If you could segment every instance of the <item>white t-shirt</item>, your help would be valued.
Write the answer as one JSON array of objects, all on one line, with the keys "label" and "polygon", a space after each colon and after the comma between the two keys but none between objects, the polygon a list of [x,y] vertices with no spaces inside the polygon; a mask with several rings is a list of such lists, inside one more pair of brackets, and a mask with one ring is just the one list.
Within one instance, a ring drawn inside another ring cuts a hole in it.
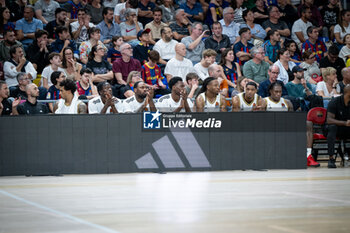
[{"label": "white t-shirt", "polygon": [[[114,14],[115,16],[119,16],[121,22],[125,22],[126,21],[125,14],[126,7],[126,3],[124,2],[125,3],[120,3],[115,6],[114,10]],[[135,8],[136,12],[136,16],[138,13],[138,12]]]},{"label": "white t-shirt", "polygon": [[[84,41],[87,41],[89,39],[88,36],[88,31],[86,27],[84,26],[83,26],[78,37],[75,41],[78,43],[80,43]],[[72,31],[72,33],[76,32],[78,29],[80,25],[78,21],[75,21],[70,24]],[[89,23],[89,27],[91,28],[96,26],[92,23]]]},{"label": "white t-shirt", "polygon": [[[102,101],[100,96],[97,96],[90,100],[89,100],[88,104],[88,108],[89,114],[100,114],[104,106],[103,102]],[[118,113],[122,113],[123,111],[123,101],[118,99],[117,98],[117,102],[115,104],[116,110],[117,108]],[[110,114],[111,112],[111,107],[108,107],[106,111],[106,114]]]},{"label": "white t-shirt", "polygon": [[[51,81],[51,75],[54,71],[51,66],[52,65],[48,65],[47,68],[46,66],[42,72],[42,73],[41,77],[44,79],[47,79],[48,83],[48,85],[49,87],[53,85],[53,83]],[[58,67],[57,71],[60,71],[65,73],[64,69],[60,67]],[[41,82],[41,87],[43,87],[43,82]]]},{"label": "white t-shirt", "polygon": [[[122,37],[123,36],[135,36],[137,35],[136,26],[135,24],[131,25],[129,25],[124,22],[123,22],[119,24],[120,28]],[[139,21],[138,24],[141,30],[142,28],[143,30],[143,26]]]},{"label": "white t-shirt", "polygon": [[169,74],[173,76],[178,76],[182,78],[185,83],[186,81],[186,75],[191,72],[195,72],[192,62],[189,59],[183,58],[185,60],[181,61],[177,60],[176,58],[173,58],[169,60],[165,68],[164,74],[166,75]]},{"label": "white t-shirt", "polygon": [[346,62],[348,58],[346,57],[350,55],[350,50],[345,44],[345,47],[344,45],[340,51],[339,56],[339,57],[343,59],[345,63],[346,63]]},{"label": "white t-shirt", "polygon": [[116,6],[119,2],[119,0],[104,0],[103,2],[103,6],[106,7],[115,8]]},{"label": "white t-shirt", "polygon": [[296,32],[302,32],[305,40],[308,39],[307,30],[308,27],[313,26],[311,22],[309,22],[309,21],[305,23],[302,19],[297,19],[299,20],[295,21],[292,27],[292,39],[297,43],[301,43],[301,41],[300,41],[295,33]]},{"label": "white t-shirt", "polygon": [[202,63],[198,63],[194,65],[194,69],[197,74],[201,80],[202,78],[203,82],[208,76],[209,78],[208,68],[203,67],[201,64]]},{"label": "white t-shirt", "polygon": [[[144,99],[142,103],[138,102],[135,96],[132,96],[124,100],[123,101],[123,112],[126,113],[134,113],[138,112],[140,108],[144,105],[146,99]],[[148,104],[145,110],[148,111],[150,110],[149,106]]]},{"label": "white t-shirt", "polygon": [[[182,99],[181,99],[177,102],[176,102],[172,99],[171,94],[168,94],[161,97],[160,97],[155,105],[157,109],[161,112],[173,112],[180,106],[181,102]],[[188,98],[187,97],[187,102],[192,112],[193,105],[193,102]],[[185,110],[183,107],[180,112],[185,112]]]},{"label": "white t-shirt", "polygon": [[332,91],[330,94],[327,88],[326,83],[323,81],[319,82],[318,81],[316,88],[316,92],[320,91],[324,91],[323,92],[326,98],[327,97],[332,97],[334,94],[334,90],[336,89],[332,89]]},{"label": "white t-shirt", "polygon": [[161,58],[164,59],[169,60],[175,57],[176,53],[175,52],[175,46],[179,43],[175,40],[171,40],[171,41],[167,43],[162,39],[160,39],[155,45],[153,48],[153,50],[157,51],[160,55]]},{"label": "white t-shirt", "polygon": [[344,28],[345,30],[345,32],[343,32],[339,24],[337,24],[334,28],[334,33],[340,33],[340,37],[343,41],[343,39],[345,35],[350,33],[350,25],[349,23],[348,27]]}]

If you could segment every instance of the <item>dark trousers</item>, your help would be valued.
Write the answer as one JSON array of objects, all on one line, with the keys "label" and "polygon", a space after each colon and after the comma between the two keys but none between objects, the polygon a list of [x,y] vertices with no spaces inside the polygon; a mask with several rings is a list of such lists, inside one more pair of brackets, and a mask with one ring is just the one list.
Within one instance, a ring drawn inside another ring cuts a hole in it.
[{"label": "dark trousers", "polygon": [[327,136],[328,150],[328,152],[329,156],[333,156],[335,151],[334,146],[335,146],[335,142],[337,138],[341,140],[348,139],[350,139],[350,127],[333,125],[326,125],[324,135]]}]

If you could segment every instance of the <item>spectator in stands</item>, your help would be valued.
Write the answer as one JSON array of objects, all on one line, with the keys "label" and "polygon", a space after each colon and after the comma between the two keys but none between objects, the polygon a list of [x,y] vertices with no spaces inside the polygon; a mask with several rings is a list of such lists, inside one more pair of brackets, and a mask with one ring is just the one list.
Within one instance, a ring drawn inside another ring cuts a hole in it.
[{"label": "spectator in stands", "polygon": [[203,27],[202,23],[196,22],[192,24],[191,32],[190,36],[184,37],[181,41],[186,47],[187,51],[186,54],[186,58],[192,61],[193,65],[194,65],[199,62],[200,62],[202,53],[205,48],[205,44],[202,40],[205,35],[207,31],[207,30],[203,31]]},{"label": "spectator in stands", "polygon": [[[325,135],[327,136],[328,148],[328,153],[329,157],[328,168],[336,168],[335,161],[335,155],[334,151],[335,141],[337,139],[343,140],[344,139],[350,139],[350,85],[344,86],[344,94],[338,97],[333,98],[328,105],[327,114],[327,122]],[[350,152],[349,148],[347,148],[348,155]]]},{"label": "spectator in stands", "polygon": [[48,37],[50,38],[50,42],[53,42],[56,38],[57,40],[58,36],[55,31],[58,26],[66,27],[69,28],[70,26],[70,20],[67,16],[67,12],[66,9],[62,8],[57,8],[55,11],[54,16],[55,14],[55,18],[47,23],[46,24],[45,29],[48,33]]},{"label": "spectator in stands", "polygon": [[56,35],[57,33],[58,37],[51,45],[51,51],[54,52],[60,53],[61,57],[63,57],[63,51],[66,47],[70,47],[73,49],[75,58],[76,57],[79,58],[79,51],[77,50],[76,43],[72,40],[70,40],[70,36],[69,31],[67,27],[63,27],[59,26],[56,30]]},{"label": "spectator in stands", "polygon": [[341,4],[339,0],[328,0],[328,2],[329,4],[323,7],[320,11],[324,24],[324,28],[327,29],[327,37],[329,37],[330,41],[333,41],[334,37],[334,28],[338,21],[339,15],[340,17]]},{"label": "spectator in stands", "polygon": [[5,81],[1,80],[0,81],[0,116],[9,115],[11,115],[12,111],[12,102],[8,99],[9,95],[9,90],[7,85]]},{"label": "spectator in stands", "polygon": [[194,65],[194,69],[195,71],[198,75],[201,80],[202,81],[203,81],[209,76],[208,71],[209,66],[215,62],[215,57],[216,59],[217,54],[214,50],[210,49],[205,49],[202,54],[202,58],[200,62]]},{"label": "spectator in stands", "polygon": [[[52,84],[49,89],[47,93],[46,99],[49,100],[58,100],[61,98],[60,91],[60,83],[67,78],[64,72],[60,71],[54,71],[51,75],[50,79]],[[53,111],[54,107],[54,103],[50,102],[48,104],[50,112],[55,112]]]},{"label": "spectator in stands", "polygon": [[260,83],[268,79],[268,73],[269,65],[264,59],[265,52],[263,47],[253,47],[250,52],[251,52],[252,59],[246,62],[243,67],[243,72],[244,76],[255,81],[255,82]]},{"label": "spectator in stands", "polygon": [[278,78],[278,80],[282,81],[285,85],[288,82],[292,81],[294,78],[292,70],[295,65],[296,67],[296,64],[294,62],[290,61],[290,55],[289,51],[285,48],[279,49],[277,57],[278,59],[274,64],[278,66],[280,71]]},{"label": "spectator in stands", "polygon": [[163,96],[159,98],[156,104],[155,104],[157,109],[162,112],[190,112],[193,107],[193,103],[192,102],[188,97],[185,89],[185,85],[183,81],[183,78],[179,77],[173,77],[169,82],[169,87],[171,90],[171,94],[168,94]]},{"label": "spectator in stands", "polygon": [[84,96],[88,99],[91,99],[98,95],[98,93],[96,87],[93,83],[93,73],[91,69],[87,68],[84,68],[80,71],[81,79],[80,81],[76,81],[77,91],[77,92],[79,95],[80,96]]},{"label": "spectator in stands", "polygon": [[105,56],[105,49],[103,44],[93,45],[91,52],[89,54],[89,60],[86,66],[88,68],[94,73],[92,80],[94,82],[100,82],[110,80],[114,79],[113,78],[113,73],[111,64],[102,58]]},{"label": "spectator in stands", "polygon": [[294,41],[298,44],[300,44],[304,43],[308,39],[307,30],[309,27],[313,26],[311,22],[310,21],[312,15],[311,10],[310,8],[306,7],[301,9],[301,18],[294,22],[292,29],[292,34],[291,36]]},{"label": "spectator in stands", "polygon": [[31,61],[34,67],[37,71],[40,75],[41,74],[44,68],[48,65],[49,65],[49,50],[50,48],[48,38],[48,32],[44,30],[37,30],[35,33],[35,39],[33,43],[28,47],[27,54],[28,60]]},{"label": "spectator in stands", "polygon": [[111,45],[113,35],[114,36],[119,36],[121,35],[121,31],[119,25],[115,23],[114,24],[113,15],[113,9],[108,7],[103,9],[103,19],[96,27],[100,29],[101,37],[101,41],[108,47],[112,46]]},{"label": "spectator in stands", "polygon": [[319,10],[317,6],[314,5],[314,0],[304,0],[304,3],[300,5],[299,4],[298,11],[300,17],[302,9],[307,7],[311,9],[312,16],[310,20],[313,25],[317,27],[318,27],[319,30],[322,30],[323,26],[323,22],[322,17]]},{"label": "spectator in stands", "polygon": [[161,39],[161,30],[168,24],[166,24],[161,21],[162,19],[162,9],[158,7],[155,7],[152,12],[153,12],[153,21],[152,21],[145,25],[145,28],[151,30],[151,41],[149,41],[153,44],[160,39]]},{"label": "spectator in stands", "polygon": [[123,40],[129,43],[134,47],[140,42],[137,39],[137,34],[142,28],[143,30],[143,26],[139,21],[138,23],[137,15],[137,11],[133,9],[128,8],[125,12],[126,21],[120,24],[121,34],[123,36]]},{"label": "spectator in stands", "polygon": [[15,25],[12,21],[11,23],[11,15],[10,10],[6,7],[1,7],[0,10],[0,38],[4,38],[4,33],[8,31],[14,31],[15,29]]},{"label": "spectator in stands", "polygon": [[177,39],[175,40],[180,41],[185,37],[191,34],[189,33],[191,25],[191,21],[187,18],[185,11],[182,9],[177,9],[175,13],[175,17],[176,21],[173,23],[172,23],[169,25],[173,33],[174,39]]},{"label": "spectator in stands", "polygon": [[199,112],[226,112],[226,102],[225,97],[220,94],[220,89],[219,82],[216,78],[210,77],[209,77],[205,80],[204,80],[203,84],[196,99],[196,111]]},{"label": "spectator in stands", "polygon": [[254,13],[254,23],[261,25],[263,24],[263,22],[269,18],[269,14],[266,6],[264,0],[255,0],[255,7],[251,9]]},{"label": "spectator in stands", "polygon": [[42,73],[41,86],[48,90],[51,85],[52,87],[53,83],[51,81],[51,74],[55,71],[59,71],[64,72],[63,68],[61,68],[62,63],[61,58],[59,53],[53,52],[49,54],[49,59],[50,65],[49,65],[46,67],[44,69]]},{"label": "spectator in stands", "polygon": [[7,61],[4,64],[4,70],[5,80],[7,84],[10,89],[18,84],[16,77],[19,72],[23,72],[27,73],[30,79],[33,80],[36,78],[37,72],[34,67],[32,63],[25,58],[23,48],[19,45],[15,45],[10,48],[10,52],[11,58]]},{"label": "spectator in stands", "polygon": [[100,39],[101,37],[101,32],[99,28],[95,27],[88,29],[89,40],[87,41],[82,42],[79,48],[80,54],[80,59],[82,63],[87,64],[89,59],[89,55],[91,50],[93,46],[98,45],[104,49],[104,53],[106,54],[108,50],[107,49],[107,48]]},{"label": "spectator in stands", "polygon": [[10,54],[10,50],[11,46],[16,45],[22,46],[22,43],[16,40],[15,32],[10,30],[4,32],[4,36],[3,40],[0,41],[0,62],[4,62],[10,59],[11,58]]},{"label": "spectator in stands", "polygon": [[350,57],[350,34],[346,34],[344,37],[344,45],[340,51],[339,56],[339,57],[343,59],[346,65],[347,66],[348,66],[347,62]]},{"label": "spectator in stands", "polygon": [[280,20],[280,12],[277,6],[270,6],[268,9],[269,15],[269,19],[265,21],[262,25],[262,26],[268,34],[268,31],[272,30],[276,30],[281,36],[285,37],[289,37],[290,35],[290,30],[285,22]]},{"label": "spectator in stands", "polygon": [[156,42],[155,47],[154,45],[153,50],[157,51],[160,55],[160,64],[165,65],[166,65],[169,60],[175,57],[176,54],[175,49],[176,44],[178,44],[179,43],[175,40],[173,40],[173,33],[171,29],[171,28],[167,26],[162,29],[161,30],[161,38],[160,40]]},{"label": "spectator in stands", "polygon": [[254,82],[248,82],[245,87],[245,91],[238,94],[233,97],[232,98],[232,111],[236,112],[243,111],[255,111],[260,110],[263,105],[264,100],[259,96],[257,94],[258,87],[256,83]]},{"label": "spectator in stands", "polygon": [[73,81],[69,79],[64,79],[60,84],[60,89],[61,99],[58,100],[55,105],[54,109],[54,113],[57,114],[86,114],[87,112],[87,107],[82,101],[78,99],[78,94],[75,94],[77,87],[74,81]]},{"label": "spectator in stands", "polygon": [[237,81],[237,85],[235,89],[232,93],[231,95],[232,97],[238,94],[239,93],[241,93],[245,91],[246,85],[246,84],[250,82],[254,82],[253,80],[249,79],[244,76],[240,76]]},{"label": "spectator in stands", "polygon": [[225,7],[223,11],[223,19],[222,19],[219,21],[221,24],[223,28],[222,32],[223,34],[228,36],[230,40],[231,44],[233,44],[237,43],[240,39],[239,35],[240,25],[234,21],[234,11],[232,7]]},{"label": "spectator in stands", "polygon": [[30,5],[26,5],[24,9],[24,14],[23,12],[24,17],[16,22],[16,26],[15,31],[16,29],[17,40],[21,41],[25,49],[32,43],[35,38],[34,32],[39,29],[43,30],[43,25],[41,21],[35,18],[34,17],[34,7]]},{"label": "spectator in stands", "polygon": [[333,97],[338,95],[339,94],[336,89],[338,83],[337,76],[337,71],[332,67],[326,67],[328,68],[324,68],[321,70],[322,72],[323,81],[318,82],[317,84],[316,91],[317,95],[324,97]]},{"label": "spectator in stands", "polygon": [[143,83],[143,79],[141,77],[141,72],[137,71],[131,71],[128,76],[127,79],[127,85],[123,88],[120,90],[121,94],[127,98],[128,98],[134,95],[134,85],[138,82],[142,81]]},{"label": "spectator in stands", "polygon": [[215,64],[211,64],[208,69],[209,77],[212,77],[218,79],[220,87],[221,94],[226,97],[228,97],[228,83],[223,70],[222,66]]},{"label": "spectator in stands", "polygon": [[141,72],[141,66],[140,62],[136,59],[132,58],[133,50],[130,44],[125,43],[121,45],[120,50],[122,57],[115,60],[113,64],[113,71],[116,83],[120,85],[125,85],[128,75],[131,71],[137,71]]},{"label": "spectator in stands", "polygon": [[324,68],[331,67],[335,68],[337,71],[338,82],[342,80],[341,71],[345,66],[343,59],[339,58],[339,50],[337,46],[335,45],[333,45],[329,47],[329,50],[326,56],[320,60],[320,68]]},{"label": "spectator in stands", "polygon": [[[321,77],[321,72],[319,68],[319,66],[315,58],[315,54],[309,49],[303,53],[303,60],[304,60],[300,65],[300,67],[304,69],[304,76],[306,81],[314,86],[317,84],[317,79],[321,79],[318,77]],[[315,89],[314,87],[313,90]]]},{"label": "spectator in stands", "polygon": [[232,49],[230,48],[226,48],[222,54],[221,60],[219,64],[223,67],[223,70],[227,80],[229,87],[229,95],[231,96],[232,91],[236,88],[238,77],[242,76],[241,70],[239,65],[235,60],[234,53]]},{"label": "spectator in stands", "polygon": [[211,27],[214,22],[217,22],[223,18],[223,7],[222,9],[223,0],[211,0],[209,4],[209,8],[208,10],[204,21],[205,23],[206,24]]},{"label": "spectator in stands", "polygon": [[265,43],[263,45],[265,52],[265,61],[269,63],[271,65],[275,62],[277,61],[277,51],[281,49],[281,40],[279,32],[276,30],[272,29],[267,32],[267,35],[265,39]]},{"label": "spectator in stands", "polygon": [[90,0],[88,4],[84,7],[87,9],[88,13],[91,17],[91,22],[96,25],[103,21],[103,11],[104,7],[101,3],[101,0]]},{"label": "spectator in stands", "polygon": [[175,10],[174,1],[172,0],[161,0],[162,4],[159,6],[162,10],[162,21],[165,23],[169,24],[173,21],[175,21]]},{"label": "spectator in stands", "polygon": [[13,22],[18,20],[22,18],[23,16],[24,9],[27,4],[27,1],[3,1],[3,3],[2,7],[8,7],[11,13],[11,14],[10,18]]},{"label": "spectator in stands", "polygon": [[264,81],[259,84],[258,95],[264,98],[268,96],[269,96],[269,86],[273,83],[278,82],[281,84],[282,88],[282,96],[284,96],[288,95],[288,93],[282,81],[277,80],[277,78],[279,74],[279,67],[276,65],[271,65],[268,70],[268,73],[269,79],[268,79]]},{"label": "spectator in stands", "polygon": [[186,76],[186,84],[187,84],[185,88],[186,88],[186,93],[188,94],[188,98],[192,99],[193,98],[197,96],[198,96],[200,89],[198,79],[199,81],[199,77],[196,73],[192,72],[194,73],[188,73]]},{"label": "spectator in stands", "polygon": [[282,98],[283,94],[283,87],[281,83],[279,82],[275,82],[270,85],[268,89],[269,93],[269,97],[264,97],[265,103],[265,104],[261,107],[267,111],[293,111],[293,105],[288,99]]},{"label": "spectator in stands", "polygon": [[67,77],[67,79],[70,79],[74,81],[80,81],[81,79],[80,72],[82,68],[82,65],[76,61],[73,55],[73,49],[69,47],[66,47],[63,51],[62,67]]},{"label": "spectator in stands", "polygon": [[144,26],[152,21],[153,17],[153,11],[156,6],[152,1],[148,0],[140,0],[138,3],[138,14],[139,20],[143,25]]},{"label": "spectator in stands", "polygon": [[343,68],[341,73],[343,78],[343,80],[337,83],[339,84],[336,85],[336,89],[337,93],[344,94],[344,89],[346,85],[350,84],[350,68],[348,67],[344,67],[346,68]]},{"label": "spectator in stands", "polygon": [[141,42],[133,48],[133,57],[138,60],[139,60],[141,64],[145,64],[143,63],[147,62],[148,57],[148,53],[152,50],[153,46],[150,42],[151,42],[151,40],[150,29],[144,29],[146,30],[141,29],[137,34],[137,39]]},{"label": "spectator in stands", "polygon": [[159,61],[159,53],[156,51],[151,50],[148,54],[148,62],[144,63],[142,67],[142,77],[144,82],[152,87],[154,91],[154,94],[158,95],[162,95],[169,94],[170,92],[167,88],[167,81],[165,77],[163,75],[160,68],[157,64]]},{"label": "spectator in stands", "polygon": [[[22,100],[26,100],[27,98],[27,96],[26,89],[29,84],[31,84],[31,80],[29,76],[25,73],[23,72],[19,72],[16,77],[16,79],[18,83],[14,88],[11,88],[10,93],[10,97],[16,98],[16,99],[20,98]],[[40,90],[39,91],[40,93]]]},{"label": "spectator in stands", "polygon": [[134,113],[146,111],[156,112],[157,111],[155,105],[153,101],[153,97],[154,93],[153,94],[153,89],[148,87],[148,85],[142,81],[140,81],[135,83],[134,88],[135,95],[130,97],[123,101],[124,109],[123,111],[126,113],[131,112],[129,113]]},{"label": "spectator in stands", "polygon": [[182,10],[183,8],[188,18],[192,23],[196,21],[198,21],[203,22],[204,18],[203,9],[201,4],[195,0],[186,0],[186,3],[181,4],[180,7]]},{"label": "spectator in stands", "polygon": [[336,41],[339,45],[343,45],[344,44],[344,40],[345,35],[350,33],[350,10],[342,10],[340,15],[339,22],[334,28],[334,34]]},{"label": "spectator in stands", "polygon": [[123,111],[123,106],[122,101],[112,95],[112,88],[110,84],[108,82],[104,81],[105,82],[100,82],[97,86],[97,88],[99,95],[90,100],[89,101],[88,106],[89,114],[109,114],[113,113],[115,114]]},{"label": "spectator in stands", "polygon": [[105,8],[109,7],[113,8],[114,7],[118,4],[119,0],[105,0],[103,1],[103,5]]},{"label": "spectator in stands", "polygon": [[236,59],[236,62],[241,66],[243,66],[245,62],[246,62],[252,58],[250,52],[250,50],[253,46],[255,46],[247,41],[251,40],[251,32],[249,28],[242,28],[239,30],[240,40],[233,47]]},{"label": "spectator in stands", "polygon": [[262,27],[261,25],[257,24],[254,23],[254,14],[252,10],[247,10],[243,12],[243,19],[245,20],[245,24],[243,24],[239,27],[242,28],[248,27],[251,30],[252,38],[249,42],[255,45],[256,44],[262,44],[266,36],[266,32]]},{"label": "spectator in stands", "polygon": [[243,0],[234,0],[236,1],[231,1],[231,5],[234,10],[234,20],[235,22],[240,24],[244,24],[243,13],[246,9],[246,8],[242,6],[243,4]]},{"label": "spectator in stands", "polygon": [[186,75],[190,72],[194,72],[193,64],[192,63],[189,59],[185,58],[186,54],[186,47],[183,43],[180,43],[176,44],[175,49],[176,54],[174,58],[170,59],[167,63],[164,73],[166,76],[168,83],[169,83],[171,79],[175,76],[178,76],[183,78],[183,82],[185,79]]},{"label": "spectator in stands", "polygon": [[306,33],[307,31],[308,38],[302,45],[302,53],[310,49],[313,51],[316,57],[317,62],[320,62],[321,60],[324,56],[327,51],[327,48],[324,42],[318,39],[319,33],[318,28],[314,26],[310,26],[311,27],[308,27]]},{"label": "spectator in stands", "polygon": [[70,24],[72,32],[73,39],[74,39],[78,46],[80,46],[81,43],[88,40],[89,39],[88,30],[93,27],[94,27],[94,24],[90,22],[91,16],[87,14],[87,10],[84,8],[80,8],[79,10],[78,8],[77,18],[78,19]]},{"label": "spectator in stands", "polygon": [[27,99],[26,101],[20,104],[18,103],[21,101],[14,101],[12,107],[12,111],[13,115],[31,115],[42,114],[46,114],[50,113],[48,108],[45,104],[41,103],[40,104],[37,100],[39,96],[39,90],[36,84],[32,83],[27,85],[26,89]]},{"label": "spectator in stands", "polygon": [[124,42],[123,38],[120,36],[113,36],[111,42],[112,42],[112,46],[109,49],[107,53],[107,61],[112,64],[115,60],[116,59],[121,57],[120,48],[120,47]]},{"label": "spectator in stands", "polygon": [[211,26],[212,31],[212,35],[209,37],[204,41],[206,50],[207,49],[211,49],[215,50],[217,54],[216,58],[216,62],[219,62],[221,59],[221,55],[223,51],[227,48],[229,48],[231,43],[230,40],[227,35],[222,34],[222,27],[221,23],[217,22],[214,22]]},{"label": "spectator in stands", "polygon": [[293,67],[292,72],[294,77],[292,81],[288,82],[285,86],[287,90],[289,96],[291,96],[297,98],[301,98],[303,99],[313,94],[312,91],[312,87],[310,83],[307,83],[304,77],[304,69],[298,66],[294,66],[296,67]]},{"label": "spectator in stands", "polygon": [[138,4],[138,0],[126,0],[125,2],[117,4],[114,9],[114,19],[116,23],[120,25],[121,23],[126,21],[126,9],[131,8],[136,10],[137,13]]},{"label": "spectator in stands", "polygon": [[281,13],[281,18],[279,19],[287,23],[287,24],[290,30],[291,29],[293,24],[298,18],[297,10],[295,6],[288,0],[277,0],[277,5]]},{"label": "spectator in stands", "polygon": [[69,12],[70,12],[70,19],[77,19],[78,15],[78,10],[82,8],[85,8],[88,2],[89,1],[81,0],[70,0],[66,2],[63,7]]},{"label": "spectator in stands", "polygon": [[295,41],[291,40],[287,40],[289,41],[285,41],[284,45],[290,53],[290,60],[298,65],[301,63],[301,57],[300,52],[298,46]]}]

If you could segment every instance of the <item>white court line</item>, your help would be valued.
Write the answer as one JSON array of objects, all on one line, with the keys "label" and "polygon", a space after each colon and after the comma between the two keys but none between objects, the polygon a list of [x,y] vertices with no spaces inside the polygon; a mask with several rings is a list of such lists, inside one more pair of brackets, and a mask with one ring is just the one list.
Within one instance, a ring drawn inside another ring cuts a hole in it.
[{"label": "white court line", "polygon": [[300,231],[289,228],[276,225],[269,225],[268,227],[281,231],[291,233],[305,233],[302,231]]},{"label": "white court line", "polygon": [[39,208],[58,215],[65,218],[72,220],[79,223],[84,224],[91,227],[95,228],[104,232],[113,233],[121,233],[119,232],[100,225],[96,224],[90,222],[73,216],[60,211],[55,210],[37,203],[29,201],[25,199],[12,194],[2,190],[0,190],[0,193],[4,195],[14,199],[25,203],[32,206]]},{"label": "white court line", "polygon": [[350,201],[337,199],[331,198],[327,198],[321,197],[314,195],[310,195],[301,193],[287,192],[282,192],[285,194],[289,195],[293,195],[303,197],[309,198],[322,200],[329,201],[338,202],[346,204],[350,204]]}]

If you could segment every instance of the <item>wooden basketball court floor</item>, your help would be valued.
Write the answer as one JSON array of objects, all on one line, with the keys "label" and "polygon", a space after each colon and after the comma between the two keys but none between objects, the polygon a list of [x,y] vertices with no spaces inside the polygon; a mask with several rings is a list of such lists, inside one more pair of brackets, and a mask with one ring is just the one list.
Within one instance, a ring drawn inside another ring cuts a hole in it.
[{"label": "wooden basketball court floor", "polygon": [[165,174],[149,173],[97,175],[67,175],[60,177],[0,177],[0,233],[90,233],[94,232],[127,233],[149,233],[236,232],[266,232],[270,233],[279,232],[295,233],[314,232],[320,233],[327,232],[350,232],[350,168],[339,168],[335,169],[320,168],[316,169],[296,170],[244,171],[208,172],[174,172]]}]

